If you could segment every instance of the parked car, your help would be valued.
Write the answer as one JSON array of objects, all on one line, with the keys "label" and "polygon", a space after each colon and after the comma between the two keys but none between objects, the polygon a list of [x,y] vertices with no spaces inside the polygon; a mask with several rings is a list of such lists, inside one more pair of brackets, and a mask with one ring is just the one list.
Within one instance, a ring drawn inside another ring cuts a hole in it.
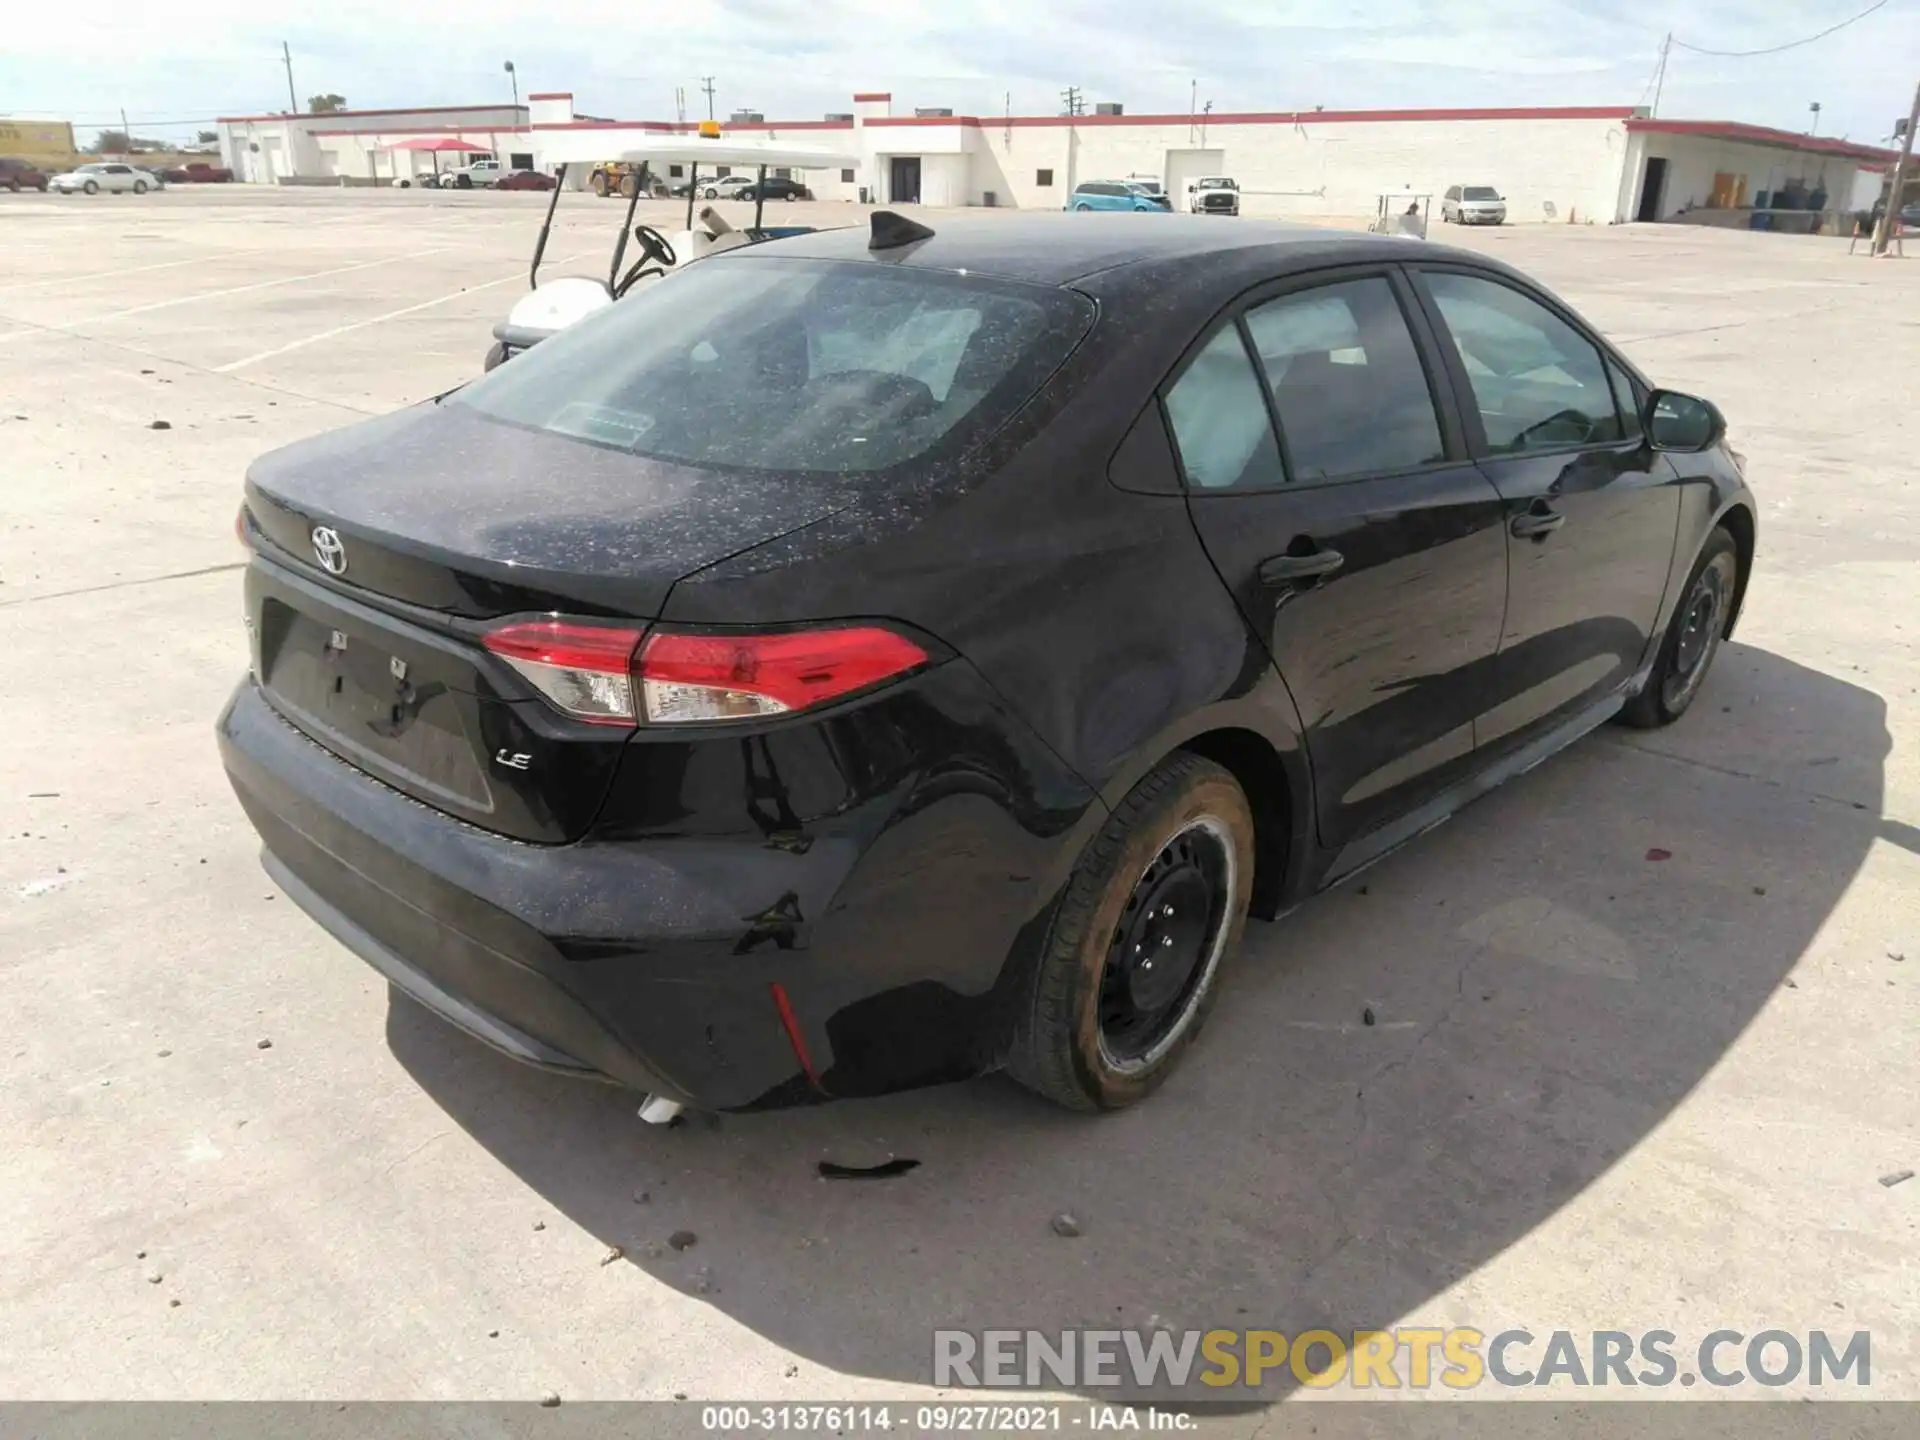
[{"label": "parked car", "polygon": [[1506,217],[1506,202],[1496,189],[1489,186],[1453,185],[1443,194],[1441,212],[1443,223],[1502,225]]},{"label": "parked car", "polygon": [[1125,177],[1123,182],[1152,197],[1165,197],[1167,193],[1161,178],[1153,176],[1130,175]]},{"label": "parked car", "polygon": [[216,724],[225,767],[284,893],[411,997],[514,1057],[649,1092],[644,1110],[763,1108],[947,1081],[1000,1067],[1064,1106],[1115,1109],[1146,1097],[1176,1065],[1223,989],[1246,915],[1273,916],[1352,875],[1611,717],[1661,727],[1686,714],[1739,612],[1754,553],[1756,504],[1711,403],[1657,387],[1551,292],[1495,259],[1400,239],[1270,225],[1144,227],[1124,217],[1017,214],[941,232],[883,210],[861,226],[709,255],[441,398],[267,454],[249,469],[241,515],[251,665]]},{"label": "parked car", "polygon": [[746,198],[741,194],[754,184],[754,175],[736,174],[723,177],[699,180],[701,195],[707,199],[735,199]]},{"label": "parked car", "polygon": [[491,187],[508,173],[501,165],[498,159],[490,155],[479,157],[467,165],[450,168],[441,173],[440,188],[458,188]]},{"label": "parked car", "polygon": [[72,171],[54,176],[49,183],[54,192],[63,194],[80,193],[93,194],[103,191],[114,193],[128,192],[139,194],[161,188],[162,181],[150,172],[122,162],[90,162],[77,167]]},{"label": "parked car", "polygon": [[230,183],[233,178],[232,171],[226,167],[213,165],[207,162],[190,162],[183,166],[169,169],[163,172],[163,178],[169,183],[181,184],[190,183]]},{"label": "parked car", "polygon": [[1240,193],[1236,181],[1229,177],[1202,177],[1188,186],[1188,203],[1190,213],[1234,216],[1240,213]]},{"label": "parked car", "polygon": [[548,191],[555,187],[556,182],[553,177],[537,170],[519,169],[510,172],[498,181],[496,187],[501,190],[521,190]]},{"label": "parked car", "polygon": [[788,178],[769,176],[764,183],[754,181],[740,188],[735,198],[750,201],[758,199],[793,201],[815,199],[814,194],[804,183]]},{"label": "parked car", "polygon": [[15,193],[28,189],[46,192],[49,186],[48,177],[28,161],[14,157],[0,157],[0,187]]},{"label": "parked car", "polygon": [[1153,197],[1126,182],[1116,181],[1089,181],[1077,185],[1064,208],[1073,211],[1105,210],[1167,212],[1171,207],[1165,196]]}]

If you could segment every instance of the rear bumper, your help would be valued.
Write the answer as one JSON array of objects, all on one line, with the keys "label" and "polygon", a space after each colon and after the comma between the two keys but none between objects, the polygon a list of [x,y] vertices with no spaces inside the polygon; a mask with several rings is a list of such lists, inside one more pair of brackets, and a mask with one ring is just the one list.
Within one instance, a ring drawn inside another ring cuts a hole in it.
[{"label": "rear bumper", "polygon": [[[992,1068],[1004,1052],[1023,982],[1018,958],[1037,952],[1054,894],[1102,809],[1076,780],[1048,776],[1050,807],[1038,819],[984,803],[978,783],[956,791],[946,776],[876,794],[794,834],[699,834],[702,815],[683,818],[678,835],[629,837],[636,824],[601,826],[608,838],[565,845],[533,845],[480,830],[406,797],[337,759],[280,719],[250,680],[240,685],[216,726],[228,779],[264,843],[266,869],[299,907],[394,984],[459,1028],[526,1064],[627,1086],[707,1109],[756,1109],[952,1080]],[[745,747],[729,738],[707,755],[660,760],[693,773],[714,772]],[[720,789],[735,816],[741,791],[729,781]],[[652,791],[644,764],[633,789]],[[925,708],[928,694],[893,702]],[[619,785],[607,810],[622,810]]]}]

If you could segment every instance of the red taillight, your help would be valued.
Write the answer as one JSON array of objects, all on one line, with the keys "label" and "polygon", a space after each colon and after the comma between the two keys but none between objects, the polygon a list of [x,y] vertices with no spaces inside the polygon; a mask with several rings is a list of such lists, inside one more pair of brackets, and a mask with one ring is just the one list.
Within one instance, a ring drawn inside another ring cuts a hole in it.
[{"label": "red taillight", "polygon": [[483,637],[485,647],[508,662],[564,714],[595,723],[633,725],[643,718],[648,724],[711,723],[787,714],[821,705],[907,673],[929,662],[925,649],[891,630],[868,626],[732,635],[653,632],[642,641],[643,631],[554,620],[510,624]]},{"label": "red taillight", "polygon": [[590,626],[558,621],[514,623],[483,636],[485,648],[506,660],[564,714],[590,723],[632,725],[636,722],[632,674],[633,655],[643,632],[634,629]]},{"label": "red taillight", "polygon": [[767,634],[716,635],[656,632],[648,637],[637,660],[647,721],[654,724],[724,721],[794,712],[822,704],[904,674],[927,663],[929,656],[918,644],[888,629],[863,626]]},{"label": "red taillight", "polygon": [[247,532],[247,510],[243,501],[236,514],[235,525],[235,534],[240,543],[245,547],[251,548]]}]

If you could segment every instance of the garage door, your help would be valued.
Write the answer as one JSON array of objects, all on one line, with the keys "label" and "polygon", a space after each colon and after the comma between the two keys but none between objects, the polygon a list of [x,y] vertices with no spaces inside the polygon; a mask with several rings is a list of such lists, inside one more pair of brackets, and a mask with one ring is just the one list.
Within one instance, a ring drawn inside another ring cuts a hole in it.
[{"label": "garage door", "polygon": [[1185,211],[1188,205],[1187,187],[1199,178],[1227,174],[1224,161],[1224,151],[1219,149],[1189,149],[1167,151],[1166,182],[1168,193],[1176,210]]}]

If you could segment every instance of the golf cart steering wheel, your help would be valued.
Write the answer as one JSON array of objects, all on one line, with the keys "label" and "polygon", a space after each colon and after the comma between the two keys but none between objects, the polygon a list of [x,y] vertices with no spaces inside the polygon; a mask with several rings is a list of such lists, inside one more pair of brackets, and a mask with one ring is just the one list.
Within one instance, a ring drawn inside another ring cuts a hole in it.
[{"label": "golf cart steering wheel", "polygon": [[637,281],[647,275],[664,276],[677,262],[676,254],[670,242],[659,232],[650,226],[639,225],[634,228],[633,235],[642,252],[619,282],[614,292],[616,299],[624,296]]},{"label": "golf cart steering wheel", "polygon": [[677,264],[677,258],[671,243],[658,231],[647,225],[635,226],[633,234],[643,251],[643,261],[650,258],[664,268],[671,269]]}]

